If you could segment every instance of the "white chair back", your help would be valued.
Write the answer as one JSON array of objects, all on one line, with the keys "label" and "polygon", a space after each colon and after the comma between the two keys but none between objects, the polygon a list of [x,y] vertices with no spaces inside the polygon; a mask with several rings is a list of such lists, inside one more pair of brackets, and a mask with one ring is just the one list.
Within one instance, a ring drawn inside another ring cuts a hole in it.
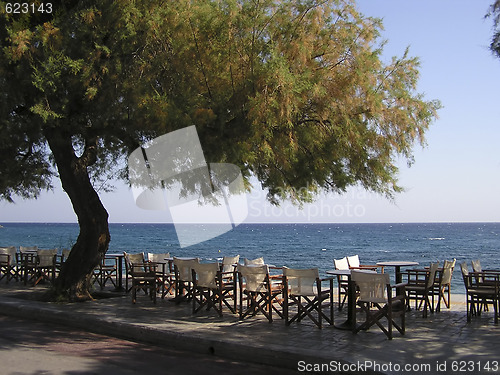
[{"label": "white chair back", "polygon": [[267,265],[238,265],[238,270],[245,285],[245,290],[252,292],[263,292],[267,290],[266,283],[268,276],[268,269]]},{"label": "white chair back", "polygon": [[134,254],[123,252],[124,254],[125,261],[128,268],[128,269],[132,269],[132,264],[140,264],[145,262],[145,257],[144,252],[138,253],[134,253]]},{"label": "white chair back", "polygon": [[348,266],[354,268],[359,268],[360,266],[359,256],[357,255],[353,255],[355,256],[348,256],[347,258],[348,264]]},{"label": "white chair back", "polygon": [[349,270],[349,265],[348,261],[346,257],[345,257],[341,259],[334,259],[334,263],[335,269],[340,270]]},{"label": "white chair back", "polygon": [[316,282],[319,278],[319,272],[318,268],[306,269],[291,269],[284,267],[283,270],[283,276],[286,278],[289,292],[291,295],[302,296],[312,296],[317,294],[315,290]]},{"label": "white chair back", "polygon": [[148,253],[148,261],[153,262],[161,263],[165,263],[166,262],[165,258],[170,258],[170,253]]},{"label": "white chair back", "polygon": [[472,267],[474,272],[482,272],[482,269],[481,264],[479,259],[477,260],[473,260],[471,261]]},{"label": "white chair back", "polygon": [[216,277],[219,270],[219,264],[215,262],[213,263],[192,263],[192,269],[195,272],[197,285],[204,288],[208,288],[215,289],[217,286],[217,282]]},{"label": "white chair back", "polygon": [[43,250],[39,249],[38,251],[37,249],[38,265],[40,267],[50,267],[54,265],[55,257],[56,256],[58,251],[57,249],[53,249]]},{"label": "white chair back", "polygon": [[444,260],[441,282],[441,285],[447,285],[451,283],[452,276],[453,270],[457,259],[453,259],[453,261]]},{"label": "white chair back", "polygon": [[222,262],[222,272],[231,272],[234,270],[234,266],[238,264],[239,262],[240,255],[239,255],[232,257],[228,257],[224,256]]},{"label": "white chair back", "polygon": [[4,254],[9,256],[9,266],[15,266],[17,263],[16,256],[17,250],[15,246],[12,246],[8,247],[4,247],[0,248],[0,254]]},{"label": "white chair back", "polygon": [[439,262],[435,262],[437,263],[431,263],[429,271],[429,277],[427,281],[427,288],[431,288],[435,281],[435,277],[437,270],[439,266]]},{"label": "white chair back", "polygon": [[251,260],[246,258],[244,260],[244,265],[264,265],[264,258],[262,257],[254,259]]},{"label": "white chair back", "polygon": [[192,270],[195,264],[199,264],[199,258],[186,260],[187,259],[181,259],[175,257],[173,258],[174,268],[175,266],[178,270],[179,274],[179,279],[185,281],[192,281]]},{"label": "white chair back", "polygon": [[358,271],[353,270],[351,274],[351,278],[356,284],[359,288],[360,293],[359,300],[364,302],[377,303],[383,303],[387,302],[387,287],[390,283],[389,274],[381,274]]}]

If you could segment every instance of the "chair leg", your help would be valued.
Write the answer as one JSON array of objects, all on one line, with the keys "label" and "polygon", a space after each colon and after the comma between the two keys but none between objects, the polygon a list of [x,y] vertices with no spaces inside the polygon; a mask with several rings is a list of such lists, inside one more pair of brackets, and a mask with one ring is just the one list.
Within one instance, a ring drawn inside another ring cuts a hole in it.
[{"label": "chair leg", "polygon": [[498,324],[498,301],[498,297],[493,300],[494,312],[494,323],[497,324]]},{"label": "chair leg", "polygon": [[132,303],[135,304],[136,302],[136,292],[137,288],[133,285],[132,286],[132,294],[131,292],[132,296]]}]

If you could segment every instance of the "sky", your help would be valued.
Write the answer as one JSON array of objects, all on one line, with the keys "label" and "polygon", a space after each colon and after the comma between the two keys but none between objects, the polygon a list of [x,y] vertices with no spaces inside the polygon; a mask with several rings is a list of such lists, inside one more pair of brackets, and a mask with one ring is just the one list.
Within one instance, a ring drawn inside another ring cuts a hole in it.
[{"label": "sky", "polygon": [[[392,202],[375,194],[353,188],[343,195],[320,195],[315,203],[306,205],[301,209],[288,204],[276,208],[265,201],[265,193],[257,187],[247,196],[248,215],[244,222],[331,222],[335,223],[410,222],[500,222],[500,158],[498,144],[500,140],[500,109],[498,93],[500,86],[500,59],[493,56],[488,47],[492,33],[492,19],[484,19],[492,0],[357,0],[358,8],[364,15],[382,18],[384,27],[382,38],[387,40],[383,56],[388,62],[392,56],[401,56],[409,45],[411,56],[419,56],[421,63],[418,91],[428,100],[439,99],[444,107],[438,112],[439,118],[431,126],[426,135],[427,147],[416,146],[414,150],[415,162],[409,169],[404,159],[399,162],[399,184],[405,188],[405,192],[398,194]],[[17,199],[15,204],[0,202],[0,222],[77,222],[70,201],[60,187],[59,181],[54,179],[55,191],[43,193],[36,201]],[[117,183],[115,192],[100,195],[110,215],[110,222],[171,222],[169,211],[153,211],[141,209],[135,205],[131,191],[123,183]]]}]

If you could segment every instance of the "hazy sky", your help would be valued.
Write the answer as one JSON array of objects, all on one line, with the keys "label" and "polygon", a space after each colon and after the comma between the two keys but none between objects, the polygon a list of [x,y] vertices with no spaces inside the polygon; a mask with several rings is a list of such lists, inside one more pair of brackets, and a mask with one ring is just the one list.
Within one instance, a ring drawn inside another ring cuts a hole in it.
[{"label": "hazy sky", "polygon": [[[428,99],[439,99],[445,107],[439,111],[439,118],[427,133],[427,148],[415,148],[415,164],[408,169],[404,160],[400,165],[400,183],[407,191],[398,195],[393,203],[375,195],[359,190],[351,190],[345,196],[323,195],[315,204],[307,205],[301,211],[287,204],[277,209],[266,203],[262,192],[256,190],[248,196],[248,222],[422,222],[445,221],[500,221],[500,158],[498,144],[500,140],[500,109],[498,93],[500,86],[500,59],[495,58],[488,49],[492,31],[492,20],[483,18],[493,0],[358,0],[359,8],[365,15],[383,18],[384,29],[383,36],[388,42],[384,50],[384,59],[402,55],[406,47],[410,45],[410,55],[421,58],[421,75],[419,90]],[[18,221],[51,222],[75,222],[76,218],[66,195],[61,190],[56,179],[57,191],[45,193],[36,201],[17,200],[16,205],[0,203],[0,222]],[[148,211],[137,208],[127,187],[119,184],[116,192],[101,195],[112,222],[169,222],[169,211]]]}]

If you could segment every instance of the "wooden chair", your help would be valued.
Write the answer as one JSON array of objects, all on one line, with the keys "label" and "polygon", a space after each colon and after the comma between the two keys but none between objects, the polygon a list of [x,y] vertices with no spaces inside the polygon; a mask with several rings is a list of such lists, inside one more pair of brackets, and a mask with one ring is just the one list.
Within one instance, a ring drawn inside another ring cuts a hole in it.
[{"label": "wooden chair", "polygon": [[157,282],[159,290],[158,290],[161,294],[162,299],[167,295],[174,294],[175,284],[175,273],[170,269],[169,262],[165,259],[170,258],[170,253],[148,253],[147,261],[158,263],[157,272]]},{"label": "wooden chair", "polygon": [[[282,319],[284,314],[274,304],[280,304],[280,297],[282,293],[282,285],[277,283],[272,282],[269,273],[268,265],[238,265],[239,299],[239,319],[242,320],[249,315],[254,316],[260,312],[266,317],[269,322],[273,322],[273,311]],[[243,301],[246,301],[246,308],[243,307]]]},{"label": "wooden chair", "polygon": [[[333,278],[320,279],[318,268],[308,269],[292,269],[283,267],[283,313],[286,325],[290,325],[293,321],[300,321],[307,316],[313,321],[318,328],[322,329],[323,320],[333,326]],[[329,289],[322,289],[322,281],[329,281]],[[292,308],[294,313],[291,316]],[[327,313],[323,312],[327,308]]]},{"label": "wooden chair", "polygon": [[5,278],[8,284],[10,280],[14,279],[17,281],[19,277],[19,272],[17,266],[17,252],[16,247],[12,246],[10,247],[4,247],[0,248],[0,280],[3,280]]},{"label": "wooden chair", "polygon": [[48,281],[52,283],[55,279],[56,267],[56,258],[58,250],[56,249],[41,250],[39,249],[36,254],[36,258],[34,272],[34,287],[38,284],[43,281]]},{"label": "wooden chair", "polygon": [[[349,285],[349,281],[347,276],[339,275],[337,276],[338,292],[338,310],[341,311],[347,299],[348,295]],[[335,269],[340,270],[349,270],[349,265],[348,261],[346,257],[340,259],[334,259],[334,263]]]},{"label": "wooden chair", "polygon": [[174,266],[175,278],[176,282],[175,293],[175,297],[174,297],[176,304],[178,304],[183,301],[190,302],[193,296],[193,287],[192,270],[194,265],[199,263],[199,258],[187,259],[181,259],[174,257],[173,262]]},{"label": "wooden chair", "polygon": [[434,291],[438,296],[436,311],[440,311],[441,301],[443,301],[446,307],[450,309],[451,291],[451,284],[453,271],[456,263],[456,258],[451,261],[445,260],[443,263],[443,267],[441,271],[440,269],[441,274],[437,280],[439,283],[437,286],[437,290]]},{"label": "wooden chair", "polygon": [[[366,319],[361,325],[355,328],[353,332],[357,333],[362,330],[366,330],[375,324],[385,333],[390,341],[393,337],[393,326],[403,335],[405,334],[405,321],[406,303],[405,284],[403,283],[392,286],[390,284],[390,279],[388,274],[369,273],[360,271],[353,270],[351,274],[352,279],[359,289],[359,298],[357,303],[366,314]],[[385,317],[387,321],[387,327],[383,325],[381,321]],[[400,318],[401,324],[396,323],[396,318]]]},{"label": "wooden chair", "polygon": [[233,314],[237,312],[237,264],[238,266],[240,255],[231,257],[223,257],[221,268],[221,286],[222,300],[225,306],[229,308]]},{"label": "wooden chair", "polygon": [[478,272],[469,273],[466,262],[460,263],[460,265],[466,292],[467,318],[467,322],[471,322],[471,317],[481,315],[482,307],[483,306],[489,303],[493,305],[494,309],[494,321],[496,325],[498,322],[498,311],[500,284],[500,274],[496,273]]},{"label": "wooden chair", "polygon": [[407,279],[406,291],[407,295],[407,308],[410,309],[410,301],[415,300],[415,307],[418,311],[423,306],[423,318],[427,317],[427,309],[432,313],[434,312],[434,295],[432,292],[435,287],[440,285],[440,278],[436,279],[436,274],[439,266],[439,262],[431,263],[429,269],[422,269],[408,270],[406,271]]},{"label": "wooden chair", "polygon": [[157,270],[158,264],[151,262],[144,262],[142,263],[132,263],[129,271],[131,279],[131,287],[132,303],[135,304],[136,303],[137,291],[139,289],[144,290],[147,296],[149,294],[151,300],[156,304],[157,286]]},{"label": "wooden chair", "polygon": [[108,257],[104,256],[99,264],[94,271],[94,276],[95,280],[100,287],[101,291],[105,288],[107,281],[111,282],[115,289],[117,285],[118,259],[114,257]]},{"label": "wooden chair", "polygon": [[135,264],[144,264],[145,262],[145,257],[144,252],[136,253],[131,253],[123,252],[125,261],[126,275],[125,280],[126,278],[126,289],[125,289],[127,293],[132,289],[130,288],[129,290],[128,284],[131,277],[130,273],[132,269],[132,265]]},{"label": "wooden chair", "polygon": [[35,281],[36,270],[37,254],[38,246],[28,246],[30,247],[23,246],[19,246],[19,253],[17,253],[17,267],[19,271],[19,275],[24,282],[24,286],[28,284],[28,282]]},{"label": "wooden chair", "polygon": [[212,307],[216,313],[222,318],[222,304],[221,275],[219,263],[193,263],[192,268],[192,272],[193,290],[192,294],[193,310],[193,314],[199,312],[202,308],[206,307],[208,312]]}]

